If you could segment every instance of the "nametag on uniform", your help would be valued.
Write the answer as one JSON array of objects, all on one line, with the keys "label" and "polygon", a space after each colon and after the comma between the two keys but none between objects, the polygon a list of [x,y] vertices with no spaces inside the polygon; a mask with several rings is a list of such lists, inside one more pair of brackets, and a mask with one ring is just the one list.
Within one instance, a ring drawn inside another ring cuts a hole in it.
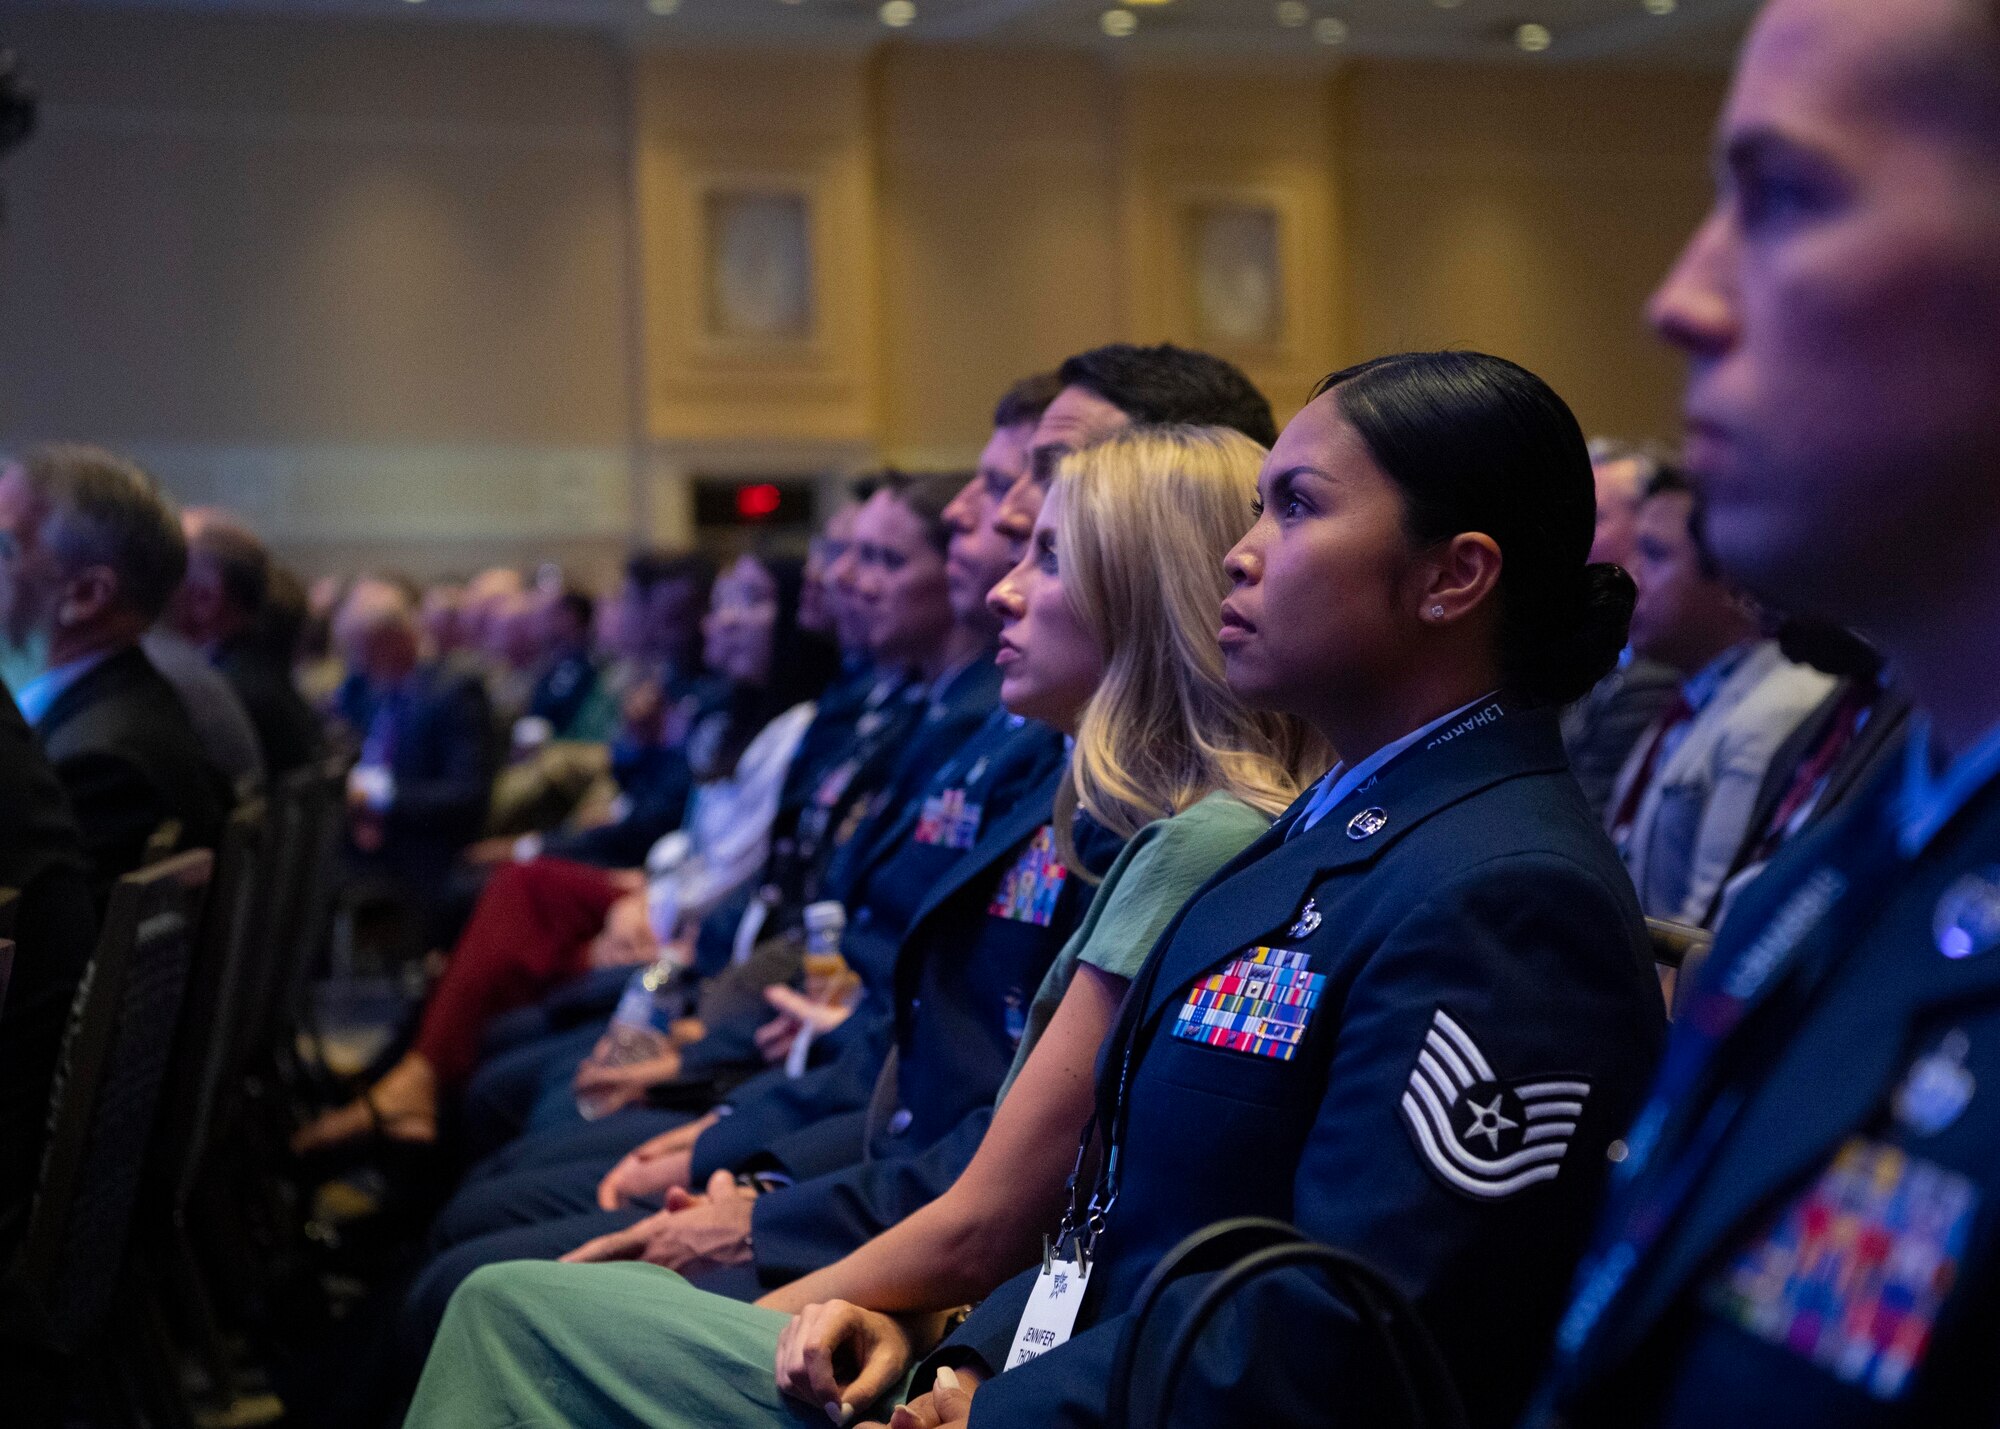
[{"label": "nametag on uniform", "polygon": [[975,844],[983,812],[983,805],[967,802],[964,788],[953,788],[925,800],[913,834],[915,841],[921,844],[955,850],[967,850]]},{"label": "nametag on uniform", "polygon": [[1035,1282],[1007,1358],[1005,1369],[1012,1370],[1067,1342],[1073,1334],[1090,1271],[1088,1267],[1060,1258],[1048,1261]]},{"label": "nametag on uniform", "polygon": [[1899,1398],[1927,1350],[1938,1314],[1958,1279],[1980,1194],[1970,1178],[1890,1145],[1855,1137],[1845,1144],[1810,1189],[1780,1215],[1774,1227],[1740,1253],[1710,1284],[1706,1302],[1717,1315],[1762,1340],[1790,1351],[1883,1401]]},{"label": "nametag on uniform", "polygon": [[1059,896],[1067,876],[1066,869],[1056,856],[1052,825],[1043,825],[1001,880],[988,910],[989,915],[1046,928],[1052,922]]},{"label": "nametag on uniform", "polygon": [[1308,970],[1309,955],[1299,951],[1259,946],[1228,964],[1222,971],[1196,982],[1180,1009],[1172,1029],[1173,1037],[1286,1062],[1293,1058],[1324,989],[1325,976]]}]

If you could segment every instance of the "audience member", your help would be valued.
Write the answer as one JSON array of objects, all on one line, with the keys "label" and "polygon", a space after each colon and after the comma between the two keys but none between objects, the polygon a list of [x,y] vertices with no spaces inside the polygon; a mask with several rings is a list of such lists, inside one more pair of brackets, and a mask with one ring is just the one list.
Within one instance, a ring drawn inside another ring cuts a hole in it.
[{"label": "audience member", "polygon": [[600,676],[592,655],[595,603],[587,593],[568,587],[543,600],[539,609],[541,669],[529,699],[528,714],[546,725],[551,738],[566,740],[601,738],[607,730],[584,723],[596,708]]},{"label": "audience member", "polygon": [[472,672],[451,663],[423,658],[414,599],[402,587],[376,576],[356,581],[335,618],[335,638],[352,672],[341,694],[341,714],[360,740],[359,760],[348,781],[349,840],[361,868],[385,876],[420,906],[429,907],[460,851],[482,829],[496,758],[486,689]]},{"label": "audience member", "polygon": [[1888,681],[1880,654],[1861,637],[1826,623],[1796,619],[1783,622],[1776,637],[1783,656],[1835,679],[1835,685],[1774,754],[1754,804],[1744,840],[1704,925],[1718,928],[1735,896],[1751,884],[1784,846],[1832,816],[1872,781],[1881,762],[1899,752],[1910,712],[1909,700]]},{"label": "audience member", "polygon": [[1654,325],[1692,360],[1685,403],[1708,543],[1722,569],[1777,607],[1868,631],[1915,707],[1903,755],[1736,901],[1671,1042],[1661,1078],[1632,1132],[1531,1424],[1589,1429],[1833,1429],[1973,1423],[1995,1416],[1993,1203],[2000,1188],[1996,942],[2000,942],[2000,692],[1991,661],[2000,640],[2000,134],[2000,14],[1980,0],[1773,0],[1750,31],[1719,126],[1716,204],[1651,303]]},{"label": "audience member", "polygon": [[1786,660],[1774,640],[1762,639],[1755,605],[1719,571],[1702,543],[1697,502],[1684,477],[1668,468],[1653,477],[1639,511],[1636,565],[1639,592],[1631,626],[1633,651],[1673,669],[1682,683],[1676,697],[1638,740],[1619,775],[1607,819],[1648,916],[1698,925],[1709,915],[1746,836],[1759,788],[1776,751],[1833,686],[1830,678]]},{"label": "audience member", "polygon": [[96,894],[102,900],[115,878],[140,866],[151,848],[214,847],[232,798],[225,778],[210,761],[179,697],[140,648],[140,637],[160,617],[183,574],[187,555],[177,520],[145,472],[109,452],[81,445],[38,448],[0,470],[0,536],[5,542],[4,617],[8,680],[76,815]]},{"label": "audience member", "polygon": [[[1602,814],[1609,802],[1617,776],[1638,739],[1670,703],[1680,680],[1670,667],[1637,657],[1628,645],[1617,666],[1587,694],[1563,713],[1563,735],[1572,768],[1592,807]],[[1637,515],[1645,487],[1660,470],[1660,460],[1645,449],[1602,440],[1591,444],[1597,515],[1591,560],[1635,571]]]},{"label": "audience member", "polygon": [[[1248,526],[1261,448],[1230,430],[1145,429],[1069,456],[1038,520],[1032,549],[990,597],[1003,615],[1004,697],[1012,709],[1074,731],[1077,752],[1056,802],[1131,838],[1032,1001],[1001,1104],[968,1167],[948,1192],[845,1260],[759,1302],[790,1309],[835,1292],[895,1307],[977,1298],[1031,1259],[1044,1223],[1057,1214],[1072,1143],[1088,1115],[1089,1068],[1130,978],[1184,899],[1258,835],[1295,793],[1317,742],[1293,721],[1247,712],[1225,688],[1214,613],[1226,589],[1221,559]],[[643,1315],[655,1347],[644,1373],[681,1414],[712,1424],[786,1422],[768,1375],[785,1315],[748,1315],[668,1288],[618,1316],[628,1333]],[[572,1258],[605,1259],[646,1245],[645,1223]],[[447,1340],[426,1393],[445,1393],[453,1347]],[[875,1397],[857,1386],[856,1405]]]},{"label": "audience member", "polygon": [[[651,928],[638,877],[545,860],[517,877],[503,880],[483,900],[430,999],[413,1048],[362,1097],[323,1116],[293,1139],[296,1151],[313,1151],[374,1131],[406,1142],[436,1139],[440,1092],[460,1085],[476,1059],[481,1031],[495,1015],[537,999],[553,985],[597,963],[650,963],[675,930]],[[825,641],[796,627],[798,567],[745,556],[715,587],[715,607],[708,618],[707,663],[731,682],[731,728],[721,739],[697,789],[688,829],[692,846],[687,862],[672,874],[678,906],[696,920],[759,867],[784,772],[813,713],[812,699],[831,676],[834,656]]]},{"label": "audience member", "polygon": [[[1221,636],[1231,687],[1261,705],[1292,710],[1348,751],[1370,751],[1351,772],[1342,765],[1177,917],[1140,972],[1101,1061],[1095,1123],[1115,1152],[1088,1156],[1056,1241],[1064,1258],[1087,1256],[1093,1292],[1075,1337],[1000,1375],[1036,1270],[999,1289],[937,1358],[998,1423],[1099,1421],[1125,1304],[1164,1249],[1220,1216],[1280,1212],[1341,1243],[1365,1245],[1416,1293],[1482,1422],[1497,1422],[1527,1388],[1532,1353],[1556,1307],[1606,1144],[1647,1077],[1661,1019],[1636,910],[1615,858],[1567,775],[1550,712],[1600,675],[1622,640],[1629,585],[1586,575],[1589,494],[1583,440],[1561,402],[1520,369],[1469,354],[1404,357],[1338,375],[1282,436],[1259,481],[1264,513],[1231,554]],[[1263,1422],[1319,1414],[1333,1399],[1374,1404],[1387,1387],[1346,1336],[1339,1304],[1303,1277],[1275,1279],[1245,1295],[1219,1335],[1228,1347],[1185,1367],[1189,1422]],[[1479,1159],[1481,1117],[1395,1113],[1426,1035],[1462,1037],[1483,1079],[1442,1083],[1450,1095],[1493,1081],[1473,1039],[1500,1053],[1518,1099],[1559,1066],[1585,1099],[1562,1137],[1529,1148],[1514,1114],[1492,1123],[1504,1157]],[[581,1281],[522,1267],[470,1289],[457,1354],[498,1351],[479,1423],[569,1402],[571,1366],[548,1337],[535,1341],[518,1285],[543,1307]],[[595,1343],[585,1375],[652,1422],[678,1424],[677,1407],[631,1393],[633,1361]],[[1301,992],[1211,1018],[1213,987],[1273,967]],[[926,1394],[905,1412],[923,1424],[964,1417]],[[648,1293],[630,1270],[606,1268],[598,1293]],[[764,1255],[761,1209],[779,1192],[757,1196],[753,1254]],[[840,1418],[863,1407],[841,1392],[825,1398]],[[1567,1154],[1581,1123],[1590,1150]],[[1424,1226],[1416,1242],[1391,1227]]]},{"label": "audience member", "polygon": [[196,508],[183,514],[182,527],[188,546],[188,573],[170,611],[170,619],[184,637],[199,646],[237,695],[254,729],[266,771],[274,778],[310,764],[320,753],[322,737],[319,721],[299,693],[293,679],[291,646],[297,637],[259,638],[272,598],[276,569],[267,547],[245,524],[218,508]]},{"label": "audience member", "polygon": [[229,682],[210,665],[202,652],[175,628],[170,612],[143,635],[139,644],[158,672],[172,685],[210,763],[223,775],[235,797],[248,797],[262,792],[268,772],[255,729],[246,708]]}]

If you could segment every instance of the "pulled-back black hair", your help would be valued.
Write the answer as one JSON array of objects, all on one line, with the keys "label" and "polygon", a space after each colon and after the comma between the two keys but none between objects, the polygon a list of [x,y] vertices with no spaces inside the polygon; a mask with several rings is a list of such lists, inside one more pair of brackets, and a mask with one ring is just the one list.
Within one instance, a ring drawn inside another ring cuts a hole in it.
[{"label": "pulled-back black hair", "polygon": [[1402,353],[1353,366],[1324,379],[1313,396],[1332,391],[1344,419],[1361,435],[1378,467],[1400,487],[1411,539],[1425,546],[1464,532],[1484,532],[1501,548],[1499,662],[1506,691],[1537,704],[1565,704],[1581,696],[1611,669],[1625,643],[1636,592],[1631,578],[1617,566],[1587,562],[1594,531],[1594,481],[1585,439],[1568,405],[1541,379],[1514,363],[1477,352]]},{"label": "pulled-back black hair", "polygon": [[1202,425],[1234,428],[1267,448],[1274,443],[1278,431],[1268,401],[1238,367],[1212,354],[1168,344],[1145,346],[1121,343],[1104,346],[1068,358],[1056,373],[1061,386],[1080,386],[1124,412],[1135,425]]}]

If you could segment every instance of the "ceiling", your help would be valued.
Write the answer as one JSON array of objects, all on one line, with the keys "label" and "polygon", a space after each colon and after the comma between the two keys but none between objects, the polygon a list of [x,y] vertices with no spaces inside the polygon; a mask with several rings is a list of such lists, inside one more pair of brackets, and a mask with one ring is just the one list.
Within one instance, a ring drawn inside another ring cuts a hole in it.
[{"label": "ceiling", "polygon": [[[65,9],[118,8],[245,14],[376,16],[421,23],[479,21],[604,30],[629,34],[642,43],[733,43],[863,47],[889,40],[1087,47],[1137,55],[1227,55],[1329,62],[1343,55],[1452,58],[1507,58],[1539,64],[1598,60],[1685,65],[1724,65],[1758,0],[889,0],[673,0],[60,0]],[[914,19],[894,27],[895,6],[914,6]]]}]

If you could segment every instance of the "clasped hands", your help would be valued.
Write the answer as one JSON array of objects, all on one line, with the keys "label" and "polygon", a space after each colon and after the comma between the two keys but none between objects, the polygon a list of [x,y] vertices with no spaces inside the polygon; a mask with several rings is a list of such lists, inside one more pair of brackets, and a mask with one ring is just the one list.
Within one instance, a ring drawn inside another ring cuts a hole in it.
[{"label": "clasped hands", "polygon": [[[847,1425],[858,1412],[889,1391],[900,1380],[919,1351],[918,1342],[933,1342],[943,1325],[940,1315],[890,1316],[840,1299],[806,1306],[782,1331],[775,1361],[777,1385],[786,1396],[820,1407],[834,1424]],[[966,1423],[980,1378],[972,1370],[939,1369],[933,1389],[894,1409],[885,1429],[944,1429]]]},{"label": "clasped hands", "polygon": [[695,1193],[677,1185],[667,1190],[664,1208],[625,1229],[595,1238],[560,1258],[565,1262],[578,1263],[625,1260],[640,1260],[687,1274],[744,1263],[751,1257],[752,1208],[758,1193],[754,1188],[738,1185],[732,1173],[722,1169],[712,1177],[705,1193]]}]

